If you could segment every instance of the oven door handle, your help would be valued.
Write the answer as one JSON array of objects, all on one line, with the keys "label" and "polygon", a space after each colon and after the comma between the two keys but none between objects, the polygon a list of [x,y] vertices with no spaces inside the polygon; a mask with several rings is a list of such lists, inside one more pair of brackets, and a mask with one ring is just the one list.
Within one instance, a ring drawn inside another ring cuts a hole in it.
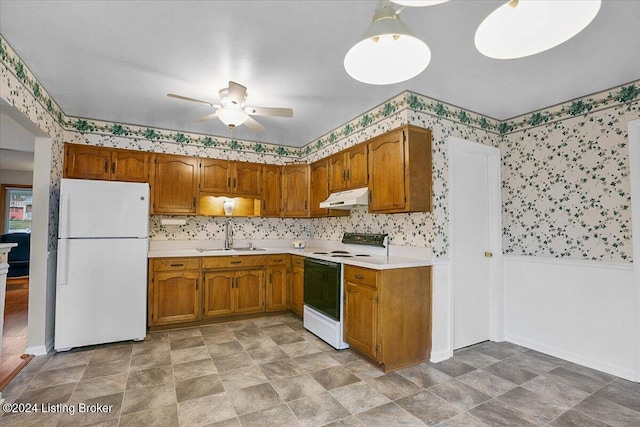
[{"label": "oven door handle", "polygon": [[325,265],[326,266],[335,267],[339,266],[339,263],[335,263],[330,261],[326,261],[315,259],[311,259],[313,260],[309,260],[309,262],[317,264]]}]

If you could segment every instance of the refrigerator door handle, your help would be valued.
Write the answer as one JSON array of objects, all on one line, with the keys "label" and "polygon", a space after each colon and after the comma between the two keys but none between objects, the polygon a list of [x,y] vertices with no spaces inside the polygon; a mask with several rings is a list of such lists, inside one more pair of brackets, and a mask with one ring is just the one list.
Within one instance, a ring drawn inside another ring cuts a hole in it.
[{"label": "refrigerator door handle", "polygon": [[60,216],[62,220],[59,224],[59,236],[62,240],[69,237],[70,211],[70,194],[61,192],[60,197],[60,203],[61,207],[60,212]]},{"label": "refrigerator door handle", "polygon": [[57,278],[57,285],[66,285],[68,282],[68,262],[69,258],[68,254],[69,248],[69,243],[67,239],[59,239],[58,249]]}]

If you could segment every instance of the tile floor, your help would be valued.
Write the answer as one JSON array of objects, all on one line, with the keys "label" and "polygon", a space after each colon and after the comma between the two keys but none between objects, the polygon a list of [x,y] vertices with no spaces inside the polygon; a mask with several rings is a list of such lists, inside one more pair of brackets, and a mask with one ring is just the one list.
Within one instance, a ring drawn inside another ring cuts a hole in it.
[{"label": "tile floor", "polygon": [[[299,319],[293,316],[278,316],[195,328],[149,334],[146,342],[106,345],[35,358],[2,392],[8,402],[48,404],[49,413],[6,413],[0,419],[0,426],[72,426],[89,425],[112,426],[386,426],[439,426],[443,427],[486,426],[640,426],[640,384],[625,380],[508,343],[485,342],[456,352],[453,358],[437,364],[426,363],[385,375],[373,365],[350,350],[336,351],[304,330]],[[80,412],[81,405],[109,405],[107,412]]]}]

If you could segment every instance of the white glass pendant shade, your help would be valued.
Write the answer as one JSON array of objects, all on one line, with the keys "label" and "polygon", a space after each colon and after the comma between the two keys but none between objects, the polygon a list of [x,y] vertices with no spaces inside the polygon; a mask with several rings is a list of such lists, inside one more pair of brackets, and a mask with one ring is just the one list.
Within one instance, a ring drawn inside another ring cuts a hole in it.
[{"label": "white glass pendant shade", "polygon": [[475,35],[475,44],[477,49],[486,56],[497,59],[513,59],[533,55],[552,48],[570,39],[584,29],[596,16],[601,6],[601,0],[520,0],[505,3],[489,15],[479,26]]},{"label": "white glass pendant shade", "polygon": [[233,127],[240,125],[246,121],[248,114],[243,110],[236,108],[224,107],[217,110],[216,113],[217,116],[225,125]]},{"label": "white glass pendant shade", "polygon": [[367,29],[358,43],[349,50],[344,59],[344,67],[348,74],[353,78],[364,83],[380,85],[398,83],[409,79],[421,73],[430,62],[431,54],[429,47],[421,40],[416,37],[406,25],[399,20],[391,7],[387,14],[377,12],[373,22]]},{"label": "white glass pendant shade", "polygon": [[404,6],[419,7],[436,5],[450,1],[448,0],[390,0],[394,3]]}]

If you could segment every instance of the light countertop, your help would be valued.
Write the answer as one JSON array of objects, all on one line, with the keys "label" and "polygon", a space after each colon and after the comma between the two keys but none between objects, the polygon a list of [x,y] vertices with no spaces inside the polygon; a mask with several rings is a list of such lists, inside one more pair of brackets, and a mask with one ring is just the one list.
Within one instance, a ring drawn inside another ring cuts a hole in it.
[{"label": "light countertop", "polygon": [[[338,242],[313,242],[317,244],[301,249],[293,249],[289,243],[286,247],[280,242],[263,242],[265,246],[255,242],[255,247],[265,250],[223,250],[213,244],[198,246],[197,242],[186,242],[182,241],[154,243],[152,240],[148,256],[150,258],[199,257],[232,256],[253,256],[283,254],[298,255],[328,261],[378,270],[415,267],[429,266],[434,264],[433,260],[424,258],[416,258],[400,256],[391,256],[387,257],[381,256],[337,258],[321,254],[311,254],[314,252],[341,249]],[[247,247],[247,244],[238,243],[236,247]],[[199,246],[209,248],[203,251],[198,250]]]}]

